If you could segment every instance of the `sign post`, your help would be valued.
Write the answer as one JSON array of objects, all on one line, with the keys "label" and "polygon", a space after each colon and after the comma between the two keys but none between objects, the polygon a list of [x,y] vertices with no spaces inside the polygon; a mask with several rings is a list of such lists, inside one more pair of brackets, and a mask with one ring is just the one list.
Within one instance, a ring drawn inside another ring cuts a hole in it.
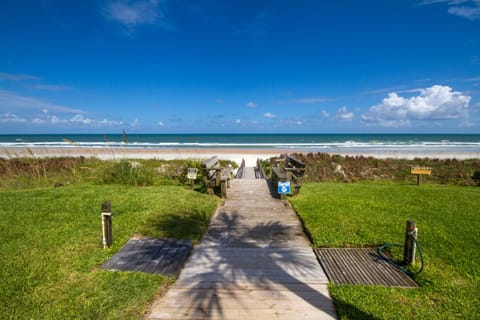
[{"label": "sign post", "polygon": [[416,245],[415,241],[417,238],[418,231],[416,223],[414,220],[408,220],[406,226],[405,240],[404,249],[404,264],[407,266],[413,265],[415,261]]},{"label": "sign post", "polygon": [[413,166],[415,167],[411,167],[411,174],[417,175],[417,185],[419,186],[421,183],[421,175],[431,175],[431,168],[429,167],[425,167]]},{"label": "sign post", "polygon": [[280,194],[282,200],[286,198],[286,194],[289,194],[290,192],[290,181],[284,181],[286,182],[279,181],[278,184],[278,188],[277,193]]},{"label": "sign post", "polygon": [[107,201],[103,202],[101,207],[102,213],[101,212],[102,224],[102,240],[103,248],[106,249],[106,248],[111,246],[113,241],[112,228],[112,211],[111,206],[112,208],[111,202]]},{"label": "sign post", "polygon": [[191,187],[192,190],[194,185],[194,180],[198,179],[197,178],[197,168],[188,168],[187,171],[187,178],[190,179]]}]

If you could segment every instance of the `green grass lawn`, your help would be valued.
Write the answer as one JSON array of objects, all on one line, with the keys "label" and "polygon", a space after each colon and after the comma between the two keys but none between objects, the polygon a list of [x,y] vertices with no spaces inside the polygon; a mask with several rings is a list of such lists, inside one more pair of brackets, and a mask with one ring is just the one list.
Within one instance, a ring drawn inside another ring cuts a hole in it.
[{"label": "green grass lawn", "polygon": [[415,278],[422,287],[418,289],[387,288],[376,286],[331,286],[330,290],[342,319],[480,319],[480,303],[478,297],[480,293],[480,218],[480,187],[471,187],[424,185],[419,187],[412,185],[361,183],[354,184],[325,183],[303,185],[299,196],[290,200],[303,220],[314,241],[315,247],[341,247],[374,246],[384,243],[402,243],[407,219],[416,219],[419,232],[418,239],[424,253],[426,263],[424,271]]},{"label": "green grass lawn", "polygon": [[[149,304],[162,288],[174,279],[135,272],[113,272],[100,270],[98,266],[111,256],[135,233],[152,236],[163,236],[199,240],[203,233],[217,204],[214,198],[181,187],[169,186],[144,187],[140,188],[127,186],[79,184],[64,187],[0,192],[0,319],[140,319]],[[103,251],[101,244],[101,228],[100,205],[105,200],[111,200],[113,211],[113,247]]]}]

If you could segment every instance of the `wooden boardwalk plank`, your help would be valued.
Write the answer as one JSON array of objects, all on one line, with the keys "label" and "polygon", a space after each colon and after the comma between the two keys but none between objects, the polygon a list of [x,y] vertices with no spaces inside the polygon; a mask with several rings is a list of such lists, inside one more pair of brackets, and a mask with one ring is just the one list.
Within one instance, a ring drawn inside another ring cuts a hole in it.
[{"label": "wooden boardwalk plank", "polygon": [[271,197],[269,188],[265,180],[256,180],[243,179],[233,181],[226,203],[217,210],[208,229],[199,246],[194,249],[178,279],[166,295],[155,302],[147,319],[336,319],[335,308],[329,296],[327,286],[328,280],[326,275],[318,262],[310,243],[304,234],[302,226],[294,211],[286,203]]}]

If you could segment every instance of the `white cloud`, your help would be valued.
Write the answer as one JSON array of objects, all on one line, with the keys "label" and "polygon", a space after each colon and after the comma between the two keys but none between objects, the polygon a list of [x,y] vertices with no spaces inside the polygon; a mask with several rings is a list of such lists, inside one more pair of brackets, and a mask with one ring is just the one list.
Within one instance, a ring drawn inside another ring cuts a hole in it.
[{"label": "white cloud", "polygon": [[268,112],[264,114],[264,117],[268,119],[274,119],[278,116],[272,113]]},{"label": "white cloud", "polygon": [[50,123],[54,125],[63,124],[67,123],[69,121],[62,119],[61,119],[58,117],[54,115],[50,117]]},{"label": "white cloud", "polygon": [[159,121],[158,124],[161,128],[162,127],[164,126],[164,122],[163,121]]},{"label": "white cloud", "polygon": [[4,90],[0,90],[0,110],[10,110],[15,108],[30,109],[38,109],[42,110],[45,109],[63,113],[85,114],[86,112],[82,110],[60,105],[58,105],[48,102],[32,97],[23,96],[10,91]]},{"label": "white cloud", "polygon": [[283,101],[278,102],[280,103],[283,104],[317,104],[326,102],[331,100],[331,99],[320,97],[308,97],[306,98],[300,98]]},{"label": "white cloud", "polygon": [[246,107],[251,108],[255,108],[259,105],[255,103],[250,101],[250,103],[249,101],[246,105]]},{"label": "white cloud", "polygon": [[347,107],[346,106],[342,106],[344,107],[339,108],[336,114],[335,118],[341,121],[352,121],[354,117],[354,116],[353,112],[348,111]]},{"label": "white cloud", "polygon": [[450,14],[465,18],[472,20],[480,19],[480,0],[424,0],[419,3],[421,5],[430,5],[440,3],[445,3],[449,6],[448,11]]},{"label": "white cloud", "polygon": [[478,1],[473,1],[473,6],[464,6],[450,7],[448,10],[449,13],[458,16],[466,18],[472,20],[480,19],[480,1],[476,0]]},{"label": "white cloud", "polygon": [[0,116],[0,123],[26,123],[27,121],[27,119],[19,117],[17,115],[8,112]]},{"label": "white cloud", "polygon": [[235,122],[236,124],[240,124],[241,122],[241,120],[240,119],[236,119]]},{"label": "white cloud", "polygon": [[140,123],[139,122],[138,118],[136,118],[131,122],[130,126],[133,128],[134,128],[138,127]]},{"label": "white cloud", "polygon": [[84,116],[80,115],[75,115],[68,121],[74,124],[90,125],[94,123],[95,121],[89,118],[85,118]]},{"label": "white cloud", "polygon": [[132,34],[137,26],[144,25],[160,25],[167,26],[164,12],[160,9],[160,0],[136,0],[132,1],[122,0],[114,0],[109,2],[104,8],[104,16],[108,19],[119,23],[126,27],[127,34]]},{"label": "white cloud", "polygon": [[4,73],[0,73],[0,80],[13,81],[35,80],[41,79],[39,77],[31,75],[23,74],[16,74]]},{"label": "white cloud", "polygon": [[480,82],[480,77],[475,77],[471,78],[467,78],[463,80],[466,82]]},{"label": "white cloud", "polygon": [[439,3],[447,3],[450,5],[456,5],[467,2],[472,1],[470,0],[424,0],[420,2],[420,5],[427,5]]},{"label": "white cloud", "polygon": [[33,124],[39,125],[44,124],[48,122],[43,118],[35,117],[37,118],[33,118],[31,121],[32,125]]},{"label": "white cloud", "polygon": [[97,122],[98,126],[120,126],[124,124],[124,122],[123,121],[119,121],[107,119],[103,119]]},{"label": "white cloud", "polygon": [[92,128],[95,127],[118,126],[123,125],[123,121],[110,120],[105,118],[101,120],[98,120],[84,117],[83,115],[77,114],[69,118],[63,118],[59,116],[50,114],[47,110],[42,110],[42,113],[36,115],[32,117],[20,117],[15,114],[8,112],[0,116],[0,123],[20,124],[25,125],[31,124],[35,125],[62,126],[84,127],[88,127]]},{"label": "white cloud", "polygon": [[368,125],[378,125],[388,127],[397,127],[410,125],[411,121],[433,121],[459,119],[468,120],[468,107],[471,97],[464,95],[460,92],[454,92],[451,87],[438,85],[427,88],[415,90],[421,94],[408,98],[402,97],[394,92],[388,94],[388,97],[383,99],[382,103],[375,106],[370,107],[368,112],[361,116],[362,120]]},{"label": "white cloud", "polygon": [[28,86],[30,87],[38,90],[51,91],[65,91],[72,90],[73,88],[68,86],[60,85],[39,84]]},{"label": "white cloud", "polygon": [[322,115],[326,118],[329,118],[330,116],[329,112],[325,110],[321,110]]}]

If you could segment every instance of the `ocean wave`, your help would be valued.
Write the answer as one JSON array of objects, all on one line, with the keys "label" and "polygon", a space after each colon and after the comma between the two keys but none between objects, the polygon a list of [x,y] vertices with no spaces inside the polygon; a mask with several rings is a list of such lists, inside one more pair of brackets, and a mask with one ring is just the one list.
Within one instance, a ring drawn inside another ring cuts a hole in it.
[{"label": "ocean wave", "polygon": [[242,148],[263,149],[328,149],[332,148],[353,149],[375,149],[386,148],[390,149],[417,148],[421,149],[428,148],[480,148],[480,142],[469,142],[444,140],[440,141],[412,141],[408,142],[396,141],[376,141],[362,142],[350,140],[341,142],[315,142],[311,143],[299,142],[298,143],[292,142],[285,143],[277,142],[244,143],[240,142],[151,142],[131,142],[127,143],[121,142],[109,142],[87,141],[77,142],[63,141],[30,142],[18,140],[7,142],[0,142],[0,147],[26,147],[30,148],[43,147],[60,147],[64,148],[75,147],[106,148],[110,147],[137,148],[157,148],[161,149],[170,148],[210,148],[215,149]]}]

